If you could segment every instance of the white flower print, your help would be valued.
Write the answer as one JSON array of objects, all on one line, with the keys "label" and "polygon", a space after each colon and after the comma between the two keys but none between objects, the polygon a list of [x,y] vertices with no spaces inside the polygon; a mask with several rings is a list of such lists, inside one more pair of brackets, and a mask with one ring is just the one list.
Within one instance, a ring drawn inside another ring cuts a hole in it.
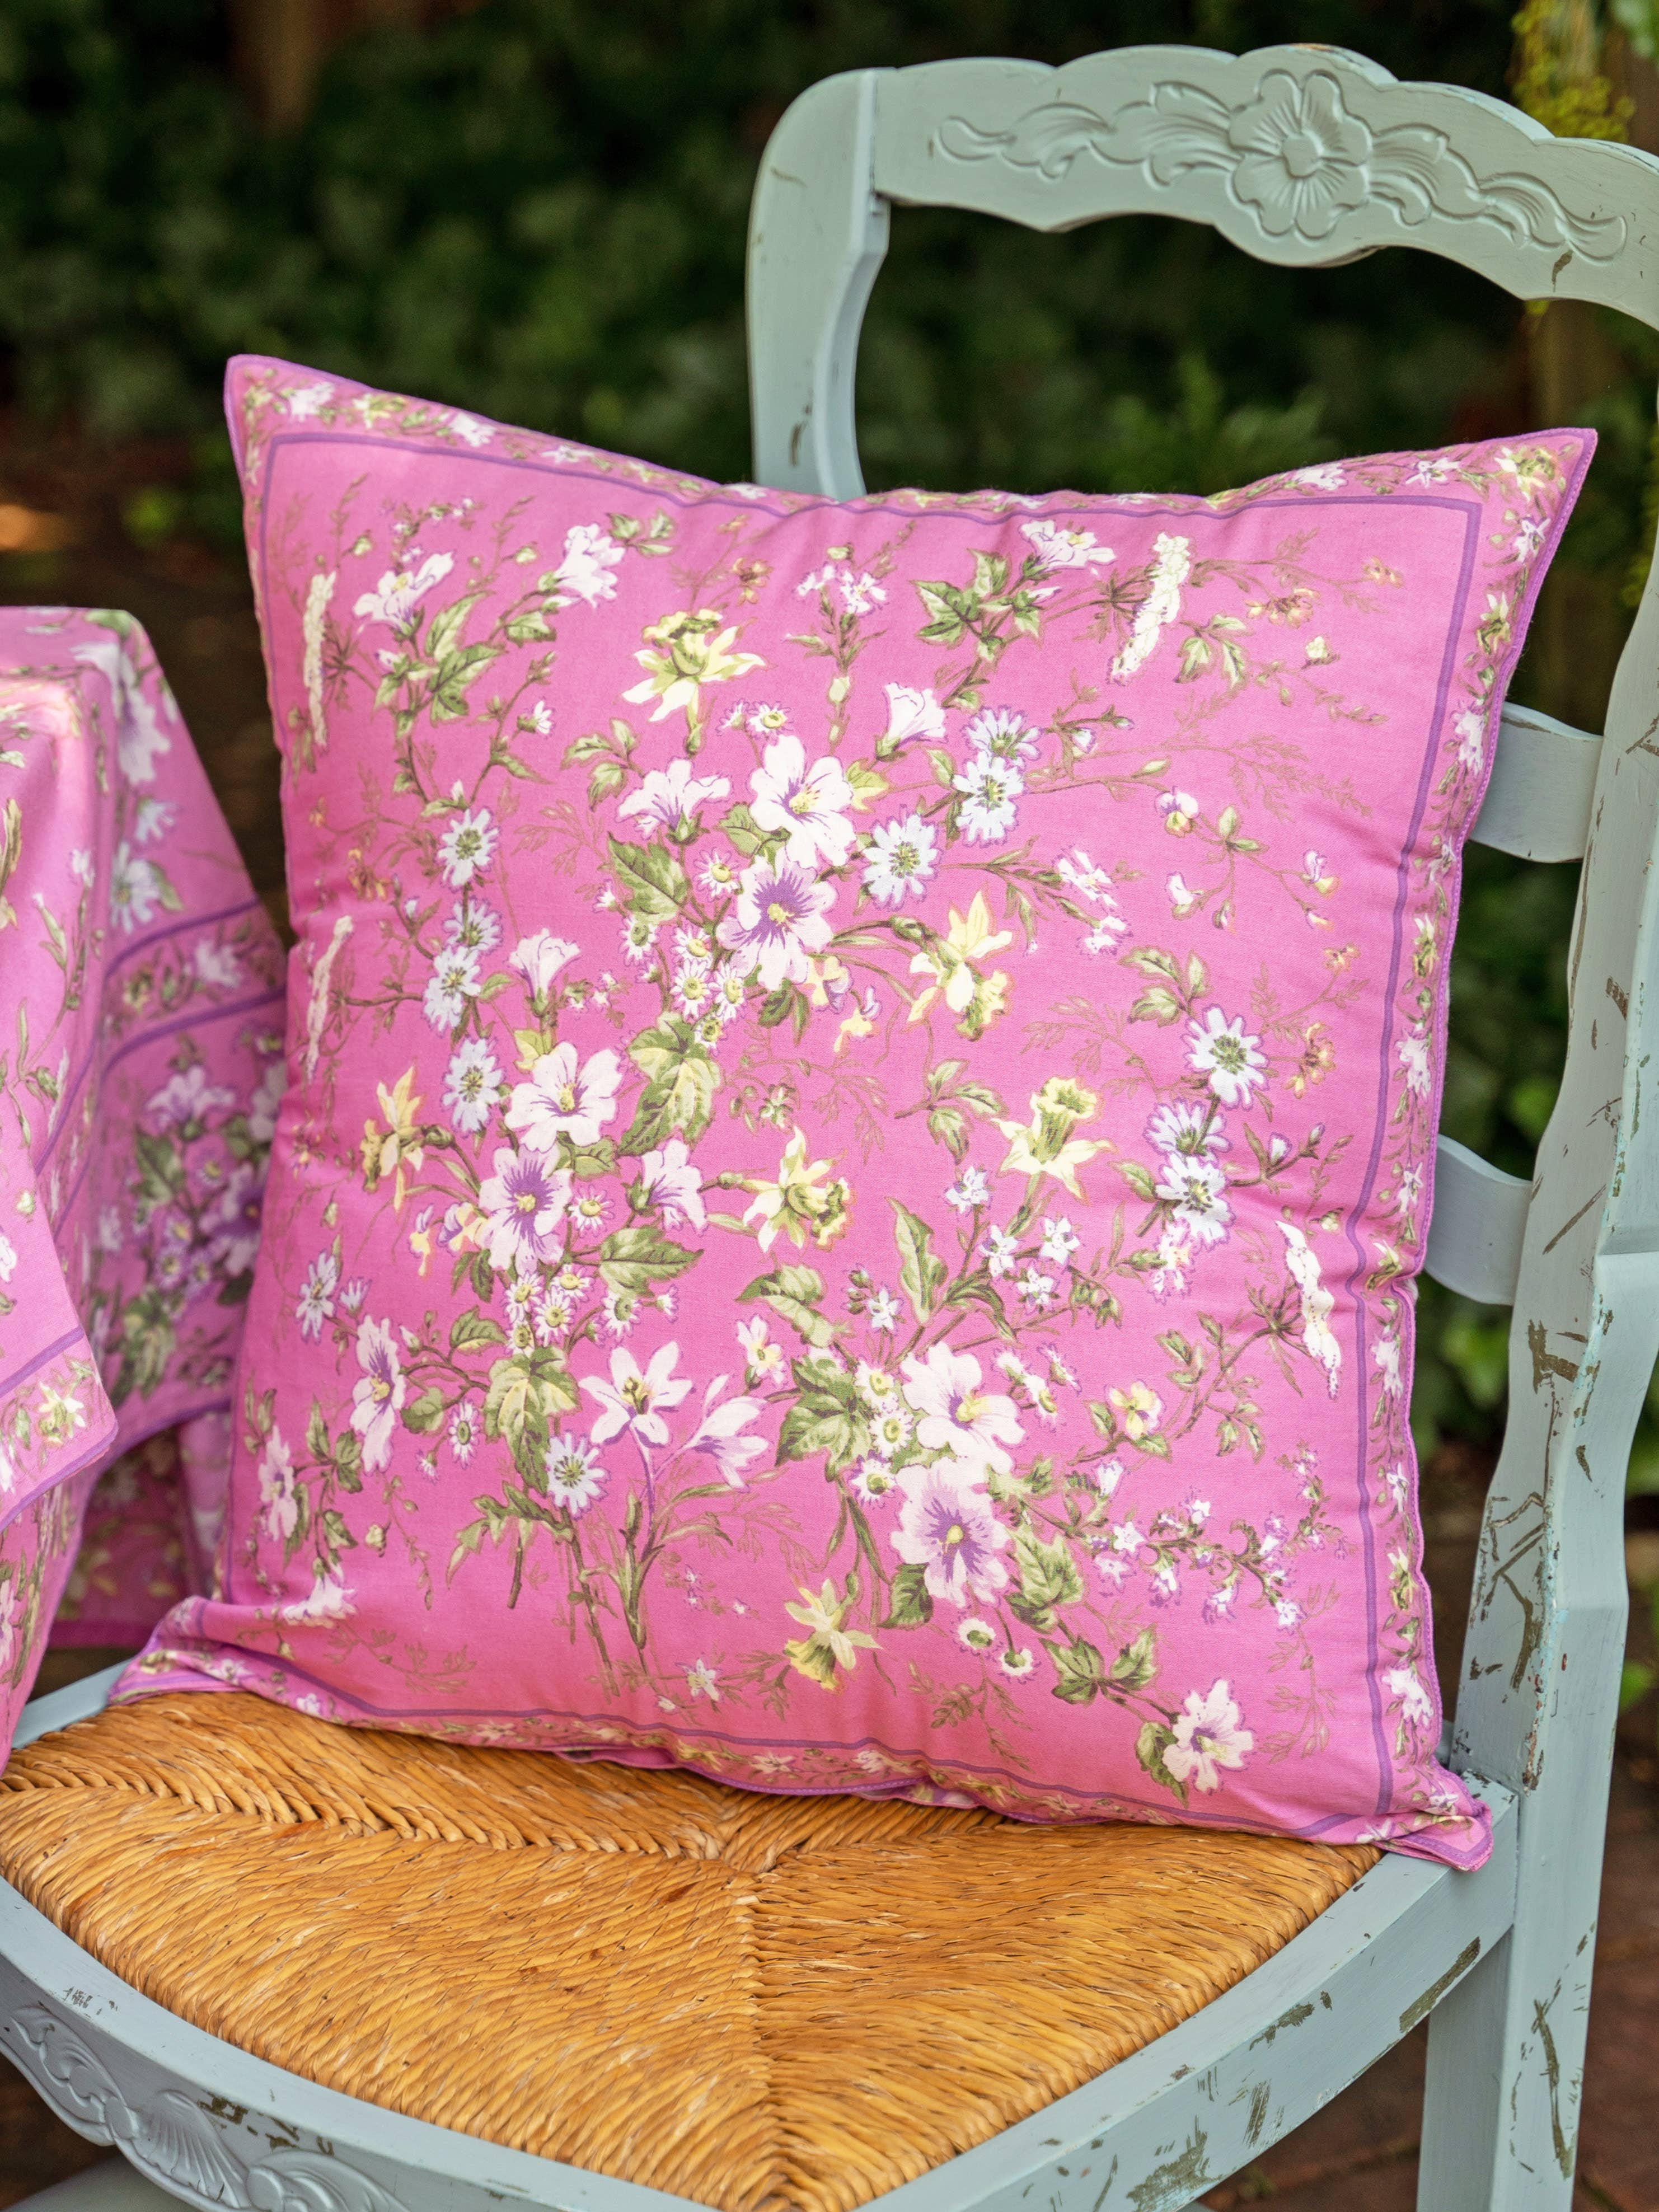
[{"label": "white flower print", "polygon": [[1159,1152],[1186,1156],[1223,1153],[1230,1149],[1224,1115],[1212,1104],[1176,1102],[1160,1105],[1152,1115],[1146,1127],[1147,1140]]},{"label": "white flower print", "polygon": [[448,1440],[451,1451],[458,1464],[464,1466],[469,1464],[475,1452],[481,1432],[481,1423],[477,1407],[464,1399],[453,1410],[448,1425]]},{"label": "white flower print", "polygon": [[1190,574],[1192,563],[1191,539],[1182,536],[1159,533],[1154,542],[1152,571],[1146,596],[1137,608],[1129,638],[1110,665],[1112,680],[1124,682],[1137,675],[1155,650],[1162,633],[1179,616],[1181,591]]},{"label": "white flower print", "polygon": [[536,1061],[529,1081],[515,1085],[506,1117],[508,1126],[538,1152],[551,1152],[562,1135],[578,1147],[597,1143],[605,1125],[615,1118],[622,1069],[617,1055],[606,1048],[590,1056],[580,1067],[577,1047],[568,1041]]},{"label": "white flower print", "polygon": [[353,1407],[349,1422],[362,1441],[363,1470],[370,1474],[382,1472],[390,1462],[393,1437],[408,1393],[395,1331],[391,1321],[377,1322],[365,1316],[359,1324],[356,1349],[362,1374],[353,1387]]},{"label": "white flower print", "polygon": [[313,418],[333,396],[333,386],[329,382],[319,380],[289,388],[283,395],[287,411],[293,419],[301,420]]},{"label": "white flower print", "polygon": [[727,779],[720,776],[698,777],[694,774],[690,762],[677,755],[664,770],[647,773],[640,789],[625,799],[617,809],[620,817],[641,819],[647,826],[657,826],[672,833],[696,824],[700,807],[728,797],[731,787]]},{"label": "white flower print", "polygon": [[538,929],[533,937],[521,937],[507,957],[507,965],[525,978],[533,999],[544,1001],[556,977],[576,957],[576,949],[568,937],[555,937],[550,929]]},{"label": "white flower print", "polygon": [[1329,1395],[1334,1399],[1339,1392],[1342,1355],[1340,1343],[1329,1325],[1329,1316],[1334,1306],[1334,1295],[1323,1285],[1320,1263],[1301,1228],[1282,1219],[1277,1224],[1286,1244],[1286,1264],[1300,1293],[1304,1344],[1309,1354],[1325,1371]]},{"label": "white flower print", "polygon": [[771,1449],[764,1437],[748,1437],[740,1433],[765,1412],[763,1401],[744,1395],[721,1402],[729,1379],[723,1375],[715,1376],[705,1391],[702,1417],[685,1449],[712,1459],[729,1488],[743,1488],[745,1469],[752,1461]]},{"label": "white flower print", "polygon": [[485,1127],[502,1087],[502,1078],[495,1056],[486,1042],[477,1038],[465,1041],[451,1057],[446,1074],[444,1100],[457,1128],[467,1136],[475,1136]]},{"label": "white flower print", "polygon": [[902,1309],[896,1296],[887,1288],[880,1287],[872,1294],[867,1310],[867,1317],[872,1328],[879,1333],[890,1334],[896,1331],[902,1315]]},{"label": "white flower print", "polygon": [[896,909],[908,896],[921,899],[938,866],[937,831],[915,811],[902,820],[880,824],[872,834],[865,855],[864,887],[878,903]]},{"label": "white flower print", "polygon": [[449,427],[452,432],[471,447],[477,449],[488,445],[495,434],[495,426],[460,410],[451,410],[449,416]]},{"label": "white flower print", "polygon": [[1054,1218],[1044,1216],[1042,1222],[1042,1234],[1039,1256],[1047,1262],[1069,1267],[1073,1255],[1079,1247],[1080,1239],[1069,1219],[1064,1216]]},{"label": "white flower print", "polygon": [[1018,817],[1018,800],[1024,792],[1024,780],[1017,767],[990,754],[976,754],[954,779],[954,788],[963,795],[959,817],[963,836],[969,843],[999,842],[1009,835]]},{"label": "white flower print", "polygon": [[451,889],[463,889],[488,867],[495,854],[499,837],[489,808],[481,808],[475,812],[465,811],[444,834],[439,843],[439,858],[443,880]]},{"label": "white flower print", "polygon": [[1430,1044],[1426,1031],[1414,1028],[1401,1039],[1397,1048],[1398,1059],[1405,1073],[1407,1089],[1413,1097],[1423,1099],[1428,1097],[1431,1083]]},{"label": "white flower print", "polygon": [[164,1127],[204,1127],[211,1114],[235,1103],[235,1092],[225,1085],[212,1082],[204,1064],[198,1062],[173,1073],[164,1085],[146,1101],[145,1110]]},{"label": "white flower print", "polygon": [[1167,878],[1165,888],[1175,917],[1182,920],[1188,918],[1201,905],[1201,895],[1190,888],[1179,872],[1173,872]]},{"label": "white flower print", "polygon": [[1018,1239],[1006,1231],[994,1227],[988,1231],[981,1249],[987,1259],[988,1271],[993,1278],[1004,1278],[1012,1273],[1017,1262]]},{"label": "white flower print", "polygon": [[1198,1242],[1216,1246],[1225,1239],[1232,1221],[1232,1212],[1225,1196],[1226,1176],[1218,1163],[1206,1154],[1169,1153],[1164,1156],[1161,1177],[1155,1186],[1157,1196],[1172,1206],[1174,1218],[1183,1224]]},{"label": "white flower print", "polygon": [[452,1033],[463,1017],[468,1000],[477,996],[480,987],[477,954],[469,947],[450,945],[439,951],[422,997],[423,1012],[434,1029],[445,1036]]},{"label": "white flower print", "polygon": [[340,1568],[327,1573],[319,1570],[311,1592],[302,1600],[276,1607],[276,1619],[282,1626],[317,1626],[351,1618],[356,1613],[355,1590],[345,1583]]},{"label": "white flower print", "polygon": [[1487,716],[1480,708],[1465,708],[1454,716],[1454,730],[1459,742],[1459,764],[1471,774],[1479,772],[1484,762]]},{"label": "white flower print", "polygon": [[303,1339],[311,1342],[318,1341],[324,1326],[335,1312],[335,1293],[338,1286],[340,1273],[339,1259],[331,1251],[325,1251],[313,1258],[301,1289],[295,1310]]},{"label": "white flower print", "polygon": [[1039,749],[1039,734],[1017,709],[986,709],[975,715],[967,726],[964,735],[975,751],[994,760],[1018,765],[1035,757]]},{"label": "white flower print", "polygon": [[885,686],[888,706],[888,726],[878,742],[878,755],[889,758],[907,743],[919,739],[924,743],[937,744],[945,735],[945,712],[931,689],[909,687],[890,682]]},{"label": "white flower print", "polygon": [[660,1148],[646,1152],[640,1164],[640,1197],[662,1207],[666,1223],[682,1219],[698,1231],[707,1226],[707,1214],[702,1194],[702,1179],[697,1168],[691,1164],[685,1142],[675,1137]]},{"label": "white flower print", "polygon": [[1413,1729],[1426,1729],[1432,1723],[1433,1706],[1428,1691],[1413,1668],[1407,1665],[1384,1670],[1384,1685],[1390,1697],[1399,1702],[1406,1723]]},{"label": "white flower print", "polygon": [[1384,1334],[1379,1338],[1373,1350],[1373,1363],[1377,1370],[1383,1391],[1389,1397],[1400,1398],[1403,1391],[1403,1381],[1401,1342],[1395,1334]]},{"label": "white flower print", "polygon": [[981,1362],[971,1353],[956,1353],[946,1345],[936,1345],[923,1360],[910,1357],[902,1363],[904,1397],[921,1418],[917,1431],[919,1442],[932,1449],[948,1449],[963,1460],[1006,1473],[1013,1463],[1005,1446],[1019,1442],[1024,1433],[1012,1398],[984,1389]]},{"label": "white flower print", "polygon": [[1245,1034],[1242,1015],[1229,1022],[1219,1006],[1210,1006],[1202,1021],[1194,1020],[1188,1024],[1188,1066],[1206,1078],[1210,1089],[1225,1107],[1249,1108],[1255,1088],[1266,1082],[1266,1064],[1258,1037]]},{"label": "white flower print", "polygon": [[118,843],[111,865],[110,907],[112,919],[125,934],[149,923],[157,903],[178,903],[176,894],[172,894],[163,877],[149,860],[134,854],[127,841]]},{"label": "white flower print", "polygon": [[324,694],[323,642],[327,615],[337,581],[337,571],[317,571],[310,578],[302,620],[302,680],[306,691],[312,744],[319,752],[325,749],[327,739]]},{"label": "white flower print", "polygon": [[1183,1710],[1173,1723],[1174,1741],[1164,1747],[1163,1763],[1177,1781],[1205,1793],[1213,1793],[1220,1785],[1222,1770],[1237,1771],[1254,1747],[1254,1733],[1242,1726],[1241,1709],[1232,1697],[1227,1679],[1216,1680],[1206,1695],[1195,1690],[1188,1693]]},{"label": "white flower print", "polygon": [[1324,491],[1334,491],[1341,489],[1346,480],[1343,468],[1339,463],[1324,463],[1306,465],[1290,471],[1286,479],[1288,483]]},{"label": "white flower print", "polygon": [[431,554],[414,570],[386,571],[374,591],[362,594],[355,603],[353,611],[357,618],[387,623],[395,628],[409,626],[418,603],[450,574],[455,563],[451,554]]},{"label": "white flower print", "polygon": [[641,1443],[666,1445],[670,1436],[661,1412],[677,1407],[693,1388],[691,1378],[674,1376],[679,1356],[678,1343],[671,1340],[654,1353],[643,1371],[632,1353],[622,1346],[611,1352],[610,1380],[596,1376],[581,1377],[581,1387],[595,1398],[602,1410],[591,1431],[594,1444],[603,1444],[629,1429]]},{"label": "white flower print", "polygon": [[295,1472],[292,1451],[278,1428],[274,1425],[267,1437],[256,1469],[260,1505],[260,1516],[268,1535],[280,1543],[291,1537],[297,1525],[299,1507],[295,1489]]},{"label": "white flower print", "polygon": [[500,919],[491,908],[473,901],[463,901],[453,908],[445,924],[446,943],[468,948],[480,953],[490,951],[500,940],[501,933]]},{"label": "white flower print", "polygon": [[550,1502],[564,1510],[573,1521],[580,1517],[603,1495],[607,1478],[593,1443],[583,1437],[556,1436],[549,1445],[544,1465]]},{"label": "white flower print", "polygon": [[1116,557],[1111,548],[1099,544],[1093,532],[1079,527],[1069,528],[1045,519],[1020,524],[1021,533],[1030,543],[1044,572],[1072,568],[1086,569],[1110,563]]},{"label": "white flower print", "polygon": [[989,1177],[984,1170],[970,1167],[963,1170],[957,1183],[947,1188],[945,1194],[945,1201],[955,1211],[964,1213],[983,1206],[988,1202],[991,1194]]},{"label": "white flower print", "polygon": [[828,945],[833,932],[825,916],[837,896],[833,884],[821,881],[783,855],[775,863],[757,862],[744,872],[734,907],[718,926],[719,941],[734,954],[733,966],[741,975],[757,971],[763,988],[771,993],[785,981],[805,983],[811,957]]},{"label": "white flower print", "polygon": [[801,739],[786,733],[768,744],[762,766],[750,777],[753,818],[763,830],[787,834],[786,856],[800,869],[840,866],[848,860],[856,832],[846,812],[854,802],[854,791],[839,763],[828,755],[808,765]]},{"label": "white flower print", "polygon": [[204,938],[198,940],[192,953],[191,966],[198,981],[209,989],[228,990],[236,988],[242,979],[241,962],[234,947]]},{"label": "white flower print", "polygon": [[562,556],[552,577],[551,592],[561,609],[581,601],[591,609],[614,597],[617,580],[614,572],[623,561],[624,550],[599,525],[577,525],[567,531]]}]

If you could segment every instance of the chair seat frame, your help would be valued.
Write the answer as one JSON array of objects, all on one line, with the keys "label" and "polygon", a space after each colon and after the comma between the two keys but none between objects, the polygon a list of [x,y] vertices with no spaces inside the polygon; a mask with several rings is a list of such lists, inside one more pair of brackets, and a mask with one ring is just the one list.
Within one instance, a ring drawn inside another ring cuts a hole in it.
[{"label": "chair seat frame", "polygon": [[[1513,1306],[1507,1432],[1486,1509],[1449,1758],[1493,1809],[1492,1857],[1476,1875],[1389,1855],[1276,1955],[1185,2023],[1038,2114],[878,2200],[884,2211],[1175,2212],[1314,2112],[1425,2017],[1432,2017],[1419,2200],[1421,2212],[1563,2212],[1571,2202],[1606,1802],[1626,1613],[1621,1504],[1629,1445],[1659,1346],[1659,1106],[1650,1098],[1659,960],[1659,581],[1649,580],[1619,671],[1601,739],[1521,709],[1506,711],[1476,838],[1530,859],[1584,859],[1569,960],[1571,1017],[1565,1076],[1530,1182],[1506,1176],[1442,1139],[1426,1265],[1455,1290]],[[827,78],[792,106],[763,154],[750,219],[750,338],[757,481],[849,498],[861,491],[853,409],[858,334],[896,204],[963,206],[1049,231],[1133,211],[1206,222],[1260,259],[1328,267],[1398,244],[1443,254],[1524,298],[1589,300],[1659,327],[1659,161],[1608,142],[1558,141],[1512,107],[1458,88],[1398,82],[1371,62],[1331,49],[1279,46],[1238,58],[1189,47],[1140,47],[1066,65],[971,59]],[[200,2032],[143,1997],[0,1884],[0,2045],[65,2120],[203,2212],[482,2212],[504,2200],[599,2212],[664,2212],[684,2200],[472,2140],[321,2088]],[[100,1709],[106,1676],[29,1706],[21,1741]]]}]

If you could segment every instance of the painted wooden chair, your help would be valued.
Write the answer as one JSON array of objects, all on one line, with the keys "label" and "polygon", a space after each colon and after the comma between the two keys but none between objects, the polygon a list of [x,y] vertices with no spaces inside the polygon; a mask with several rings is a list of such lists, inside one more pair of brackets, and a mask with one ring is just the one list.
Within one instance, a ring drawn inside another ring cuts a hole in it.
[{"label": "painted wooden chair", "polygon": [[[1659,1342],[1659,1115],[1651,1095],[1659,881],[1659,584],[1648,584],[1600,740],[1519,709],[1506,714],[1479,839],[1540,861],[1585,857],[1570,959],[1572,1018],[1565,1079],[1529,1184],[1500,1174],[1443,1139],[1428,1267],[1455,1290],[1513,1307],[1509,1427],[1486,1512],[1450,1756],[1492,1805],[1496,1847],[1474,1876],[1390,1856],[1304,1906],[1165,2033],[1143,2020],[1139,2049],[1009,2126],[981,2125],[974,2144],[880,2195],[893,2212],[1047,2203],[1054,2212],[1164,2212],[1190,2201],[1316,2110],[1427,2015],[1432,2019],[1419,2203],[1429,2212],[1568,2206],[1572,2174],[1625,1596],[1620,1514],[1627,1448]],[[853,402],[858,328],[896,204],[955,204],[1053,230],[1132,210],[1205,221],[1262,259],[1319,267],[1401,243],[1447,256],[1524,297],[1596,301],[1659,326],[1659,162],[1613,143],[1555,141],[1508,106],[1455,88],[1401,84],[1359,58],[1309,47],[1229,56],[1176,46],[1100,54],[1064,68],[980,59],[839,76],[811,88],[784,117],[763,159],[750,232],[750,305],[757,478],[770,484],[850,495],[860,490]],[[370,2103],[259,2057],[137,1992],[157,1985],[167,1918],[127,1936],[123,1978],[94,1955],[94,1894],[58,1914],[88,1935],[85,1948],[10,1887],[0,1888],[0,2045],[67,2119],[179,2198],[244,2212],[481,2212],[504,2199],[601,2212],[659,2212],[699,2190],[682,2179],[648,2187],[521,2150],[398,2110],[395,2079]],[[353,1816],[288,1805],[290,1884],[259,1891],[258,1911],[290,1912],[289,1946],[318,1942],[333,1850],[396,1830],[396,1850],[528,1820],[522,1771],[484,1767],[447,1772],[448,1808],[420,1826],[418,1776],[392,1784],[388,1744],[282,1715],[281,1729],[312,1729],[277,1780],[276,1722],[255,1766],[153,1788],[249,1834],[283,1794],[349,1799]],[[26,1743],[78,1720],[113,1728],[103,1677],[30,1707]],[[144,2185],[118,2169],[55,2195],[60,2212],[128,2212]],[[522,2018],[496,2011],[456,2021],[455,2070],[522,2038]],[[645,2064],[619,2071],[610,2094],[623,2130],[654,2088]],[[872,2193],[830,2171],[799,2201],[851,2207]],[[1261,1881],[1234,1869],[1230,1911],[1264,1918]],[[882,2034],[896,2069],[914,2039],[899,1996]],[[299,2004],[276,1968],[254,2013]],[[1151,1849],[1188,1849],[1183,1832],[1122,1831]],[[356,1758],[355,1778],[335,1787],[322,1770]],[[744,1814],[702,1808],[707,1835]]]}]

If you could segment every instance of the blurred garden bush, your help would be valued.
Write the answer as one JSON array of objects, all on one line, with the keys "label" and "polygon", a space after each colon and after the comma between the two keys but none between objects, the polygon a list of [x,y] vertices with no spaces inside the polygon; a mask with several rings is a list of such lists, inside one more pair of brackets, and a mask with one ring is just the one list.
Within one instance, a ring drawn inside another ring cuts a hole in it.
[{"label": "blurred garden bush", "polygon": [[[1587,0],[1532,0],[1517,76],[1509,0],[502,0],[354,38],[333,52],[303,114],[261,130],[224,12],[206,0],[5,0],[0,33],[0,395],[19,416],[71,425],[84,440],[182,439],[190,465],[129,504],[133,534],[236,542],[236,495],[217,409],[225,355],[258,349],[728,478],[749,470],[742,294],[746,205],[760,149],[788,100],[830,70],[993,51],[1056,62],[1103,46],[1189,41],[1237,50],[1289,38],[1355,47],[1403,76],[1447,79],[1505,97],[1509,83],[1558,128],[1620,134],[1635,109],[1601,74],[1607,53],[1639,71],[1650,0],[1618,0],[1619,26],[1601,24]],[[1312,276],[1262,267],[1198,228],[1134,218],[1047,240],[968,216],[902,212],[867,320],[859,385],[862,445],[872,484],[1214,489],[1315,458],[1515,430],[1548,416],[1595,423],[1602,450],[1516,692],[1596,727],[1640,555],[1659,348],[1632,325],[1526,310],[1456,268],[1404,252]],[[1565,1018],[1563,957],[1577,870],[1530,868],[1472,854],[1455,963],[1448,1129],[1511,1169],[1525,1170],[1553,1099]],[[1421,1440],[1490,1437],[1501,1417],[1505,1320],[1425,1285],[1417,1413]],[[1659,1491],[1659,1428],[1639,1443],[1632,1480]]]}]

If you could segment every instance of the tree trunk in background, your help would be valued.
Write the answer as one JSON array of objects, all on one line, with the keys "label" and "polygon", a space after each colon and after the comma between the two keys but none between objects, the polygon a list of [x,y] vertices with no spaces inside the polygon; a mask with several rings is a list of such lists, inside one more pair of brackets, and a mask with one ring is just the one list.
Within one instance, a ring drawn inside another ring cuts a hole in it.
[{"label": "tree trunk in background", "polygon": [[[1528,653],[1531,691],[1543,709],[1577,726],[1593,731],[1601,728],[1613,675],[1627,626],[1627,612],[1609,575],[1557,562],[1547,580],[1533,627]],[[1620,352],[1616,319],[1579,301],[1531,302],[1524,325],[1530,395],[1529,420],[1538,428],[1580,424],[1588,410],[1630,379],[1631,365]],[[1605,133],[1659,155],[1659,70],[1636,52],[1621,30],[1611,27],[1601,41],[1599,55],[1558,57],[1570,76],[1588,68],[1599,70],[1609,125]],[[1545,112],[1540,118],[1560,129],[1571,112]]]},{"label": "tree trunk in background", "polygon": [[417,28],[440,13],[458,11],[433,4],[433,0],[229,0],[237,74],[260,127],[273,136],[297,130],[309,113],[324,62],[334,46],[355,33],[376,28]]},{"label": "tree trunk in background", "polygon": [[[1553,565],[1540,598],[1528,641],[1529,690],[1539,708],[1574,726],[1593,732],[1602,728],[1611,683],[1629,620],[1613,580],[1602,572],[1559,562]],[[1628,380],[1629,370],[1600,310],[1578,301],[1530,303],[1524,319],[1530,398],[1528,419],[1538,428],[1581,425],[1589,407]]]}]

